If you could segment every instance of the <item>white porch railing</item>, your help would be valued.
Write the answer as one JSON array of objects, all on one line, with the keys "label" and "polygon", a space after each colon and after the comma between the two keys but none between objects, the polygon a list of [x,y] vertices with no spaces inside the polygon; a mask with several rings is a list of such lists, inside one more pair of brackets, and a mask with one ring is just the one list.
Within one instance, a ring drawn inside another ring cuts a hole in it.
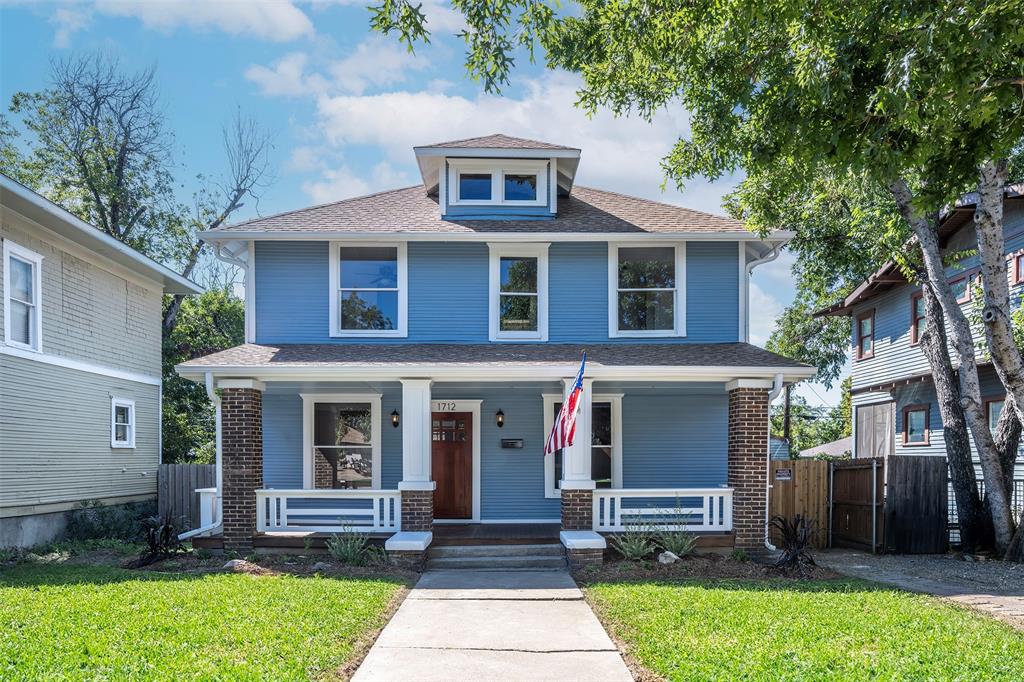
[{"label": "white porch railing", "polygon": [[256,491],[257,532],[397,532],[400,528],[400,492],[395,490],[349,489],[265,489]]},{"label": "white porch railing", "polygon": [[217,502],[216,487],[200,488],[195,490],[199,497],[200,515],[200,528],[204,528],[213,524],[216,517]]},{"label": "white porch railing", "polygon": [[732,531],[732,488],[709,488],[705,489],[598,489],[593,492],[593,530],[600,532],[617,532],[639,527],[656,530],[707,531]]}]

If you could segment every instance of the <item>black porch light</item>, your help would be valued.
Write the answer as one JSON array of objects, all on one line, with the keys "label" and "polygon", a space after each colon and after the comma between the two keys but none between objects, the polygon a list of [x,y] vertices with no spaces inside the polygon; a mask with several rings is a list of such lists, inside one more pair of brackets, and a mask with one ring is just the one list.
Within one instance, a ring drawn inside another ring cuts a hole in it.
[{"label": "black porch light", "polygon": [[502,428],[504,424],[504,418],[505,416],[503,411],[500,408],[495,415],[496,423],[497,427]]},{"label": "black porch light", "polygon": [[400,415],[398,411],[394,410],[391,414],[391,422],[393,427],[397,428],[400,423]]}]

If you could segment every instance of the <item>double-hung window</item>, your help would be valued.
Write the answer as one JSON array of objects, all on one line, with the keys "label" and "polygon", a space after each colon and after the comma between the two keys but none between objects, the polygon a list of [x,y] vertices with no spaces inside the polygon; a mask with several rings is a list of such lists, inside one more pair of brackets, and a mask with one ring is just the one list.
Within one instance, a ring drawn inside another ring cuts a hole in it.
[{"label": "double-hung window", "polygon": [[304,488],[325,487],[344,489],[367,488],[379,489],[381,485],[380,459],[381,447],[381,399],[379,394],[335,395],[303,394],[305,458],[304,463]]},{"label": "double-hung window", "polygon": [[1005,404],[1005,397],[986,399],[984,402],[986,413],[986,419],[990,430],[994,433]]},{"label": "double-hung window", "polygon": [[453,206],[525,206],[538,207],[547,206],[550,169],[550,162],[545,160],[448,159],[447,200]]},{"label": "double-hung window", "polygon": [[860,314],[856,318],[856,344],[855,353],[856,359],[861,360],[873,357],[874,353],[874,310]]},{"label": "double-hung window", "polygon": [[7,345],[33,351],[41,351],[42,322],[41,313],[41,282],[42,256],[16,244],[8,239],[3,240],[4,341]]},{"label": "double-hung window", "polygon": [[685,244],[662,246],[613,245],[609,247],[609,337],[638,336],[685,336]]},{"label": "double-hung window", "polygon": [[133,400],[112,397],[111,402],[111,448],[135,448],[135,404]]},{"label": "double-hung window", "polygon": [[967,275],[963,275],[950,280],[949,284],[958,303],[965,303],[971,300],[972,294],[970,286],[973,279]]},{"label": "double-hung window", "polygon": [[912,295],[911,300],[911,343],[915,344],[919,343],[926,324],[925,313],[925,307],[923,293],[919,292]]},{"label": "double-hung window", "polygon": [[[622,473],[621,394],[598,394],[593,396],[591,418],[591,475],[598,489],[622,488]],[[560,496],[559,482],[562,478],[562,449],[544,457],[545,463],[545,497],[556,498]],[[563,395],[544,394],[545,426],[542,443],[546,439],[562,406]]]},{"label": "double-hung window", "polygon": [[406,336],[407,302],[407,279],[406,247],[405,243],[393,244],[333,243],[331,247],[331,270],[330,323],[332,336]]},{"label": "double-hung window", "polygon": [[489,306],[489,340],[548,340],[548,244],[490,244]]}]

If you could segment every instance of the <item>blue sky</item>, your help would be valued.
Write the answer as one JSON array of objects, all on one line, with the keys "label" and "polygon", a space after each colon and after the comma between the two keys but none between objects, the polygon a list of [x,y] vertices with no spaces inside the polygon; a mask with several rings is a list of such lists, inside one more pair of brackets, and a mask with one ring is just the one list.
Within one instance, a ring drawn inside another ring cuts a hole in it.
[{"label": "blue sky", "polygon": [[[721,198],[734,187],[737,178],[691,182],[684,192],[661,188],[663,178],[658,164],[678,136],[687,132],[687,114],[681,107],[659,113],[651,124],[636,118],[616,119],[604,112],[589,118],[574,106],[578,78],[521,61],[502,97],[489,96],[465,77],[459,18],[442,0],[424,0],[423,6],[433,33],[431,44],[410,55],[397,42],[369,32],[367,0],[220,0],[98,0],[94,3],[0,0],[0,97],[6,104],[14,92],[46,87],[50,60],[99,49],[119,58],[126,69],[140,69],[155,64],[166,117],[174,135],[184,194],[197,173],[213,176],[222,171],[221,127],[238,107],[273,133],[273,182],[238,217],[272,213],[415,183],[418,177],[411,146],[498,132],[578,146],[584,150],[577,182],[721,214]],[[751,295],[751,341],[763,345],[777,316],[792,298],[791,257],[787,254],[755,271]],[[836,404],[838,392],[811,385],[800,390],[813,404]]]}]

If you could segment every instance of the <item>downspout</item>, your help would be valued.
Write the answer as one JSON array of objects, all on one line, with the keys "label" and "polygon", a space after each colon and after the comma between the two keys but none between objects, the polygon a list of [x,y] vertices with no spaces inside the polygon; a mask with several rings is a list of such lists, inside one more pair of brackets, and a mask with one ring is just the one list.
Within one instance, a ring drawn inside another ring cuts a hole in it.
[{"label": "downspout", "polygon": [[199,528],[188,531],[179,535],[179,540],[183,540],[212,531],[221,526],[222,514],[222,454],[221,401],[214,388],[214,381],[212,372],[205,372],[205,386],[208,397],[215,410],[215,483],[216,487],[215,500],[215,511],[213,523]]},{"label": "downspout", "polygon": [[746,319],[744,322],[743,337],[742,341],[749,342],[749,291],[750,279],[753,271],[757,266],[771,262],[779,257],[784,242],[777,242],[773,244],[770,243],[771,249],[767,255],[749,262],[746,266],[746,278],[744,289],[744,308],[746,312]]},{"label": "downspout", "polygon": [[[774,551],[777,549],[770,541],[769,537],[771,480],[770,476],[771,468],[771,433],[769,428],[768,438],[766,449],[766,477],[765,524],[764,545],[770,551]],[[772,389],[768,396],[769,422],[770,427],[770,408],[771,404],[780,394],[784,387],[784,378],[781,373],[775,375]]]}]

